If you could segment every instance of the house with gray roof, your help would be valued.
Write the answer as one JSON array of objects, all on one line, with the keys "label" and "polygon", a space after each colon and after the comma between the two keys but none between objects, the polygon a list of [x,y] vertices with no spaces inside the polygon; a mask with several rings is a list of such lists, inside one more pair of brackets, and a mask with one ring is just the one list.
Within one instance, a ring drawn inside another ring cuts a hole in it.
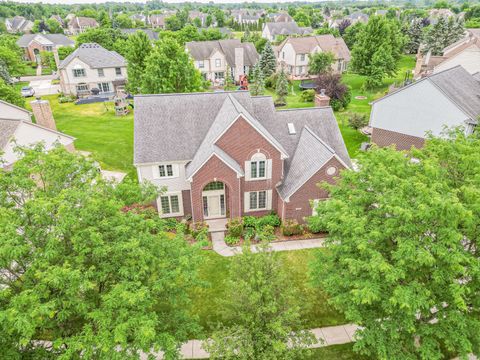
[{"label": "house with gray roof", "polygon": [[90,29],[99,27],[99,26],[98,22],[93,18],[75,16],[69,20],[67,27],[67,32],[72,35],[77,35],[86,31]]},{"label": "house with gray roof", "polygon": [[313,33],[313,29],[309,27],[299,27],[295,21],[284,21],[282,22],[269,22],[264,24],[262,32],[262,37],[270,41],[275,41],[281,36],[302,36],[309,35]]},{"label": "house with gray roof", "polygon": [[251,68],[257,63],[259,56],[253,43],[247,42],[242,43],[239,39],[228,39],[224,40],[186,42],[186,49],[193,59],[195,67],[202,73],[204,79],[212,81],[213,84],[223,84],[227,75],[231,76],[235,81],[239,81],[240,75],[248,74]]},{"label": "house with gray roof", "polygon": [[20,37],[17,41],[17,45],[25,51],[25,58],[30,61],[40,62],[40,52],[44,51],[51,52],[55,52],[61,47],[75,47],[75,42],[67,37],[63,34],[42,34],[25,34]]},{"label": "house with gray roof", "polygon": [[5,21],[7,32],[12,33],[27,33],[31,32],[34,24],[33,22],[29,20],[22,16],[16,16],[12,18],[7,18]]},{"label": "house with gray roof", "polygon": [[136,33],[137,31],[141,31],[145,33],[149,38],[152,41],[158,40],[159,36],[158,32],[154,31],[151,29],[121,29],[121,32],[127,35],[131,35]]},{"label": "house with gray roof", "polygon": [[352,166],[336,120],[331,107],[327,106],[304,109],[276,110],[272,98],[267,96],[252,97],[247,91],[225,92],[182,94],[143,95],[135,96],[134,134],[134,162],[139,180],[151,182],[163,191],[157,199],[157,206],[160,216],[177,218],[192,217],[194,221],[235,217],[247,215],[261,216],[274,211],[284,220],[295,219],[300,222],[312,214],[312,204],[328,197],[327,192],[316,185],[321,182],[334,183],[341,171]]},{"label": "house with gray roof", "polygon": [[79,97],[86,96],[91,94],[92,89],[98,89],[98,91],[106,96],[114,95],[115,92],[124,88],[126,84],[127,78],[126,60],[117,52],[108,50],[95,43],[86,43],[80,45],[77,49],[63,60],[58,67],[60,74],[60,85],[63,93]]},{"label": "house with gray roof", "polygon": [[480,114],[480,83],[476,77],[471,75],[461,65],[450,69],[428,76],[373,102],[371,111],[370,122],[372,129],[371,141],[379,146],[386,146],[395,145],[398,150],[406,150],[413,146],[419,148],[423,146],[426,137],[429,132],[435,136],[441,136],[446,128],[459,127],[463,128],[466,134],[471,134],[477,125]]}]

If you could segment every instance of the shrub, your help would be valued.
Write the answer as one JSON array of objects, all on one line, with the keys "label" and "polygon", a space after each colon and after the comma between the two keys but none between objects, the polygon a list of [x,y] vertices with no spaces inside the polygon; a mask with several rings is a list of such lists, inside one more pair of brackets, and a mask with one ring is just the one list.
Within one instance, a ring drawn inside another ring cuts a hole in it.
[{"label": "shrub", "polygon": [[164,218],[166,219],[162,219],[164,224],[164,227],[165,231],[173,231],[177,229],[177,225],[180,223],[174,218]]},{"label": "shrub", "polygon": [[275,229],[273,226],[269,225],[266,225],[262,227],[258,234],[260,240],[263,241],[271,241],[275,239]]},{"label": "shrub", "polygon": [[234,219],[229,219],[227,225],[227,236],[235,237],[236,238],[240,238],[243,233],[243,226],[242,219],[240,218],[232,218]]},{"label": "shrub", "polygon": [[66,103],[73,102],[74,100],[74,98],[70,96],[62,96],[58,98],[58,102],[61,103]]},{"label": "shrub", "polygon": [[230,246],[238,244],[240,239],[238,237],[230,236],[232,235],[227,235],[224,240],[226,244]]},{"label": "shrub", "polygon": [[330,97],[330,104],[333,110],[336,111],[347,107],[351,100],[351,91],[350,87],[343,83],[340,74],[327,73],[319,75],[316,81],[317,90],[325,89],[325,93]]},{"label": "shrub", "polygon": [[262,227],[265,226],[277,227],[281,225],[281,221],[279,217],[275,213],[271,213],[271,214],[258,218],[257,221],[258,225]]},{"label": "shrub", "polygon": [[243,238],[247,241],[248,241],[255,237],[256,233],[256,231],[254,227],[245,227],[244,233],[243,234]]},{"label": "shrub", "polygon": [[190,228],[191,234],[193,238],[200,241],[205,239],[208,238],[208,230],[209,228],[207,223],[205,222],[193,222]]},{"label": "shrub", "polygon": [[310,232],[315,234],[318,233],[326,232],[326,225],[323,221],[323,219],[319,216],[311,216],[306,219],[307,223],[307,227]]},{"label": "shrub", "polygon": [[256,228],[258,224],[259,218],[252,216],[247,216],[243,217],[243,224],[245,228]]},{"label": "shrub", "polygon": [[315,96],[315,90],[313,89],[310,89],[302,91],[301,96],[302,101],[305,102],[311,102],[314,100]]},{"label": "shrub", "polygon": [[368,125],[368,121],[366,116],[361,114],[355,113],[354,113],[348,118],[348,122],[351,127],[358,130],[358,129],[363,128],[363,127]]},{"label": "shrub", "polygon": [[289,220],[285,221],[281,228],[282,233],[284,236],[288,236],[299,235],[303,234],[303,226],[299,224],[296,220],[290,219],[292,220]]}]

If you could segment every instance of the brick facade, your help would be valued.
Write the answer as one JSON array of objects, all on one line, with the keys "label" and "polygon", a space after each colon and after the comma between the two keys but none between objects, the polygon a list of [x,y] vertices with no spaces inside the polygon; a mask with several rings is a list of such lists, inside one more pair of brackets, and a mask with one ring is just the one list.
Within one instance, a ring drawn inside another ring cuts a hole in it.
[{"label": "brick facade", "polygon": [[423,147],[425,140],[422,138],[413,136],[391,131],[378,128],[373,128],[372,130],[371,141],[380,147],[386,147],[394,144],[397,150],[409,150],[413,146],[417,148]]},{"label": "brick facade", "polygon": [[192,216],[192,209],[191,198],[191,194],[190,190],[182,190],[182,199],[184,211],[184,217]]},{"label": "brick facade", "polygon": [[[339,162],[337,158],[332,158],[313,176],[291,196],[289,202],[283,203],[285,210],[279,213],[283,220],[288,219],[295,219],[300,223],[304,223],[304,217],[312,216],[312,209],[310,201],[316,199],[324,199],[328,198],[328,194],[326,190],[318,186],[321,182],[326,182],[331,184],[335,184],[335,178],[339,176],[339,171],[345,169],[344,165]],[[327,170],[331,167],[335,167],[337,171],[331,176],[327,174]]]}]

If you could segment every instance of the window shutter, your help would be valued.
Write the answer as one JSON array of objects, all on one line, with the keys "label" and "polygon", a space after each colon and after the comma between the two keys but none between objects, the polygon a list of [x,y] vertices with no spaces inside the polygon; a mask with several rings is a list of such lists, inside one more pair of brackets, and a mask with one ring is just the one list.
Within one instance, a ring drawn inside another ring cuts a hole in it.
[{"label": "window shutter", "polygon": [[267,159],[266,162],[266,177],[267,179],[271,179],[272,177],[272,159]]},{"label": "window shutter", "polygon": [[249,192],[244,192],[244,212],[248,212],[250,209],[250,203]]},{"label": "window shutter", "polygon": [[251,179],[251,166],[250,161],[245,161],[245,165],[244,169],[245,173],[245,179],[246,181],[250,181]]},{"label": "window shutter", "polygon": [[160,178],[159,173],[159,169],[158,165],[154,165],[153,167],[152,165],[152,178],[154,179],[158,179]]},{"label": "window shutter", "polygon": [[266,194],[267,200],[266,198],[267,204],[266,204],[267,206],[267,210],[271,210],[272,208],[272,190],[268,190],[267,189]]},{"label": "window shutter", "polygon": [[173,177],[179,177],[179,166],[181,165],[177,164],[172,164]]}]

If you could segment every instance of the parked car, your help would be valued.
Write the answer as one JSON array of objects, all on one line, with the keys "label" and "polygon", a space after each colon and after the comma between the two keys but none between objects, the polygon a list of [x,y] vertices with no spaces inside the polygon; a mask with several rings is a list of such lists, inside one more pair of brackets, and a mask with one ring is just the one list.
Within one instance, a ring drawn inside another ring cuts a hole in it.
[{"label": "parked car", "polygon": [[24,97],[29,97],[34,96],[35,92],[33,88],[29,86],[25,87],[22,87],[21,91],[21,95]]}]

